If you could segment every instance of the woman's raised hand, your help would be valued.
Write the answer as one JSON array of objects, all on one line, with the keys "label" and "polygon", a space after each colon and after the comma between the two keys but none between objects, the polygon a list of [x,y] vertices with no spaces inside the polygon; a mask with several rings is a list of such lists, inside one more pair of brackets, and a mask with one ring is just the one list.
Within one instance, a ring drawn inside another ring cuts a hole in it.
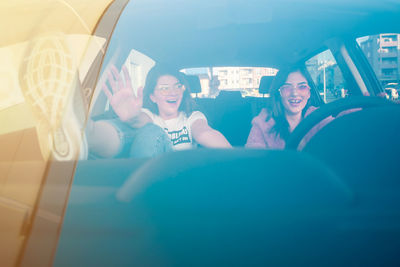
[{"label": "woman's raised hand", "polygon": [[111,88],[111,92],[106,83],[103,84],[102,88],[110,102],[111,106],[122,121],[128,121],[133,119],[140,114],[143,103],[143,88],[138,88],[137,95],[136,97],[132,88],[131,79],[126,66],[124,65],[122,68],[124,79],[115,66],[111,65],[109,70],[107,74],[107,79]]}]

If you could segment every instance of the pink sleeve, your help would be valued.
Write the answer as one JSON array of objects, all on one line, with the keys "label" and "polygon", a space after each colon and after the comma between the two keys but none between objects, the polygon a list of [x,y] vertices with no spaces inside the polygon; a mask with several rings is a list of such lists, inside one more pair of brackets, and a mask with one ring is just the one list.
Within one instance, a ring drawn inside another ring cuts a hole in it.
[{"label": "pink sleeve", "polygon": [[266,148],[266,144],[264,140],[263,134],[261,129],[257,124],[253,124],[252,129],[251,127],[250,133],[247,140],[245,147],[250,148]]},{"label": "pink sleeve", "polygon": [[267,148],[263,133],[266,123],[265,121],[267,116],[267,112],[265,108],[263,108],[259,114],[255,117],[253,118],[252,123],[252,127],[249,134],[245,147],[252,148]]}]

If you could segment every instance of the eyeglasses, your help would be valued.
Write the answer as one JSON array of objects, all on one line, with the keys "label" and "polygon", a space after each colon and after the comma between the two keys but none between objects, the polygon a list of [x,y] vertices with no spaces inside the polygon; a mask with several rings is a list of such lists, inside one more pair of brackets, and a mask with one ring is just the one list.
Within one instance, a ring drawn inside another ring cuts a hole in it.
[{"label": "eyeglasses", "polygon": [[279,91],[284,95],[288,95],[296,88],[300,95],[301,94],[306,94],[310,90],[310,86],[308,84],[304,83],[300,84],[296,85],[298,86],[294,86],[290,84],[284,84],[284,85],[280,87]]},{"label": "eyeglasses", "polygon": [[164,86],[156,87],[155,90],[157,90],[161,95],[165,95],[176,94],[183,92],[185,90],[185,86],[183,84],[179,83],[176,84],[172,86]]}]

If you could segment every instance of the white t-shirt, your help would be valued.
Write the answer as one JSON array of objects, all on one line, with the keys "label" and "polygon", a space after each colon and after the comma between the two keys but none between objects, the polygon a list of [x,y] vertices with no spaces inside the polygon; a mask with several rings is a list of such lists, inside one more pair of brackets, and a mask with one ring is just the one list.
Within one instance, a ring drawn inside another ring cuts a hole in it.
[{"label": "white t-shirt", "polygon": [[160,116],[153,114],[150,110],[143,108],[142,111],[150,117],[155,125],[157,125],[163,129],[167,133],[171,140],[174,150],[180,150],[189,149],[193,147],[194,143],[192,136],[191,126],[196,120],[203,119],[206,121],[208,121],[203,113],[199,111],[195,111],[188,117],[182,112],[179,113],[178,117],[172,119],[166,120],[162,119]]}]

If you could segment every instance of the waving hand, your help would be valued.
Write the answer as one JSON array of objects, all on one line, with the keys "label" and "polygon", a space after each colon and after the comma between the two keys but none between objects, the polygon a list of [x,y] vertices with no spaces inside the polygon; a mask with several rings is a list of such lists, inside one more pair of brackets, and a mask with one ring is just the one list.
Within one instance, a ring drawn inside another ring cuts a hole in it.
[{"label": "waving hand", "polygon": [[107,74],[107,79],[111,88],[111,92],[105,82],[102,88],[110,102],[111,105],[116,113],[122,121],[128,121],[133,119],[140,114],[143,102],[143,88],[139,88],[136,97],[132,89],[131,78],[125,65],[122,69],[124,78],[123,79],[115,66],[111,64],[111,67]]}]

